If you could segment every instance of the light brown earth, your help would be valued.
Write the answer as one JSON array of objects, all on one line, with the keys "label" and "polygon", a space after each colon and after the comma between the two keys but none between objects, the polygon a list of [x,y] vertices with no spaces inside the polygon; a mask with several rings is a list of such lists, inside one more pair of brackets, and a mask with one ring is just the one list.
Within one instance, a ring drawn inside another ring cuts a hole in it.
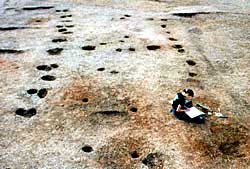
[{"label": "light brown earth", "polygon": [[[1,0],[0,5],[0,108],[0,169],[34,169],[39,168],[64,169],[96,168],[115,169],[174,168],[179,169],[214,168],[241,169],[250,168],[250,139],[249,135],[250,105],[250,68],[250,3],[246,0],[210,0],[205,1],[197,0],[177,1],[151,0],[45,0],[41,1],[29,0]],[[187,87],[192,88],[195,92],[194,104],[200,102],[217,112],[218,108],[229,118],[220,118],[213,116],[206,116],[206,124],[198,125],[177,120],[169,111],[171,106],[168,102],[174,97],[175,93]],[[31,114],[21,115],[20,108],[27,110]],[[147,50],[150,45],[160,46],[155,50]],[[45,75],[51,75],[50,81],[43,80]],[[37,89],[39,93],[30,94],[30,89]]]}]

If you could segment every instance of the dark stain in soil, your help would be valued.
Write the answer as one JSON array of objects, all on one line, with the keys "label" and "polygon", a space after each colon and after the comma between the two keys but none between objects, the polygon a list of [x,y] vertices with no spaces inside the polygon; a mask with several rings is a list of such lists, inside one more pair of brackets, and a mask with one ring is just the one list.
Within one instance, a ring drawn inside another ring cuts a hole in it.
[{"label": "dark stain in soil", "polygon": [[60,28],[62,29],[58,29],[58,32],[66,32],[68,30],[65,28]]},{"label": "dark stain in soil", "polygon": [[28,6],[21,8],[24,10],[42,10],[51,9],[55,7],[53,6]]},{"label": "dark stain in soil", "polygon": [[33,108],[26,110],[22,108],[18,108],[20,109],[17,109],[15,113],[20,116],[22,116],[28,118],[29,118],[37,114],[37,112],[35,108]]},{"label": "dark stain in soil", "polygon": [[25,52],[23,50],[9,49],[0,49],[0,54],[20,54]]},{"label": "dark stain in soil", "polygon": [[131,152],[130,153],[131,157],[134,158],[139,158],[140,157],[137,151],[133,151]]},{"label": "dark stain in soil", "polygon": [[174,48],[177,49],[182,49],[184,47],[182,45],[176,44],[171,46]]},{"label": "dark stain in soil", "polygon": [[114,70],[109,73],[113,74],[118,74],[119,72]]},{"label": "dark stain in soil", "polygon": [[183,49],[178,49],[177,51],[180,53],[184,53],[186,51]]},{"label": "dark stain in soil", "polygon": [[131,17],[131,15],[126,14],[123,16],[127,17]]},{"label": "dark stain in soil", "polygon": [[177,41],[177,39],[173,38],[170,37],[169,40],[172,41]]},{"label": "dark stain in soil", "polygon": [[198,75],[197,73],[189,72],[189,76],[194,77]]},{"label": "dark stain in soil", "polygon": [[6,27],[0,27],[0,31],[9,31],[21,29],[25,29],[27,27],[19,26],[10,26]]},{"label": "dark stain in soil", "polygon": [[106,69],[104,68],[98,68],[97,71],[104,71]]},{"label": "dark stain in soil", "polygon": [[72,17],[72,15],[64,15],[62,16],[59,17],[62,18]]},{"label": "dark stain in soil", "polygon": [[84,46],[83,45],[82,50],[86,50],[91,51],[96,49],[96,47],[95,46],[87,45],[89,46]]},{"label": "dark stain in soil", "polygon": [[186,63],[191,66],[195,66],[196,64],[196,62],[192,60],[187,60]]},{"label": "dark stain in soil", "polygon": [[26,91],[28,92],[26,93],[33,95],[31,94],[36,94],[38,90],[36,89],[30,89]]},{"label": "dark stain in soil", "polygon": [[38,69],[36,70],[49,71],[53,69],[49,66],[45,65],[40,65],[36,67]]},{"label": "dark stain in soil", "polygon": [[89,101],[88,98],[84,98],[83,97],[82,102],[87,103]]},{"label": "dark stain in soil", "polygon": [[45,81],[52,81],[56,80],[56,77],[54,76],[48,75],[44,75],[46,76],[42,76],[41,79]]},{"label": "dark stain in soil", "polygon": [[56,28],[63,28],[65,26],[61,25],[57,25]]},{"label": "dark stain in soil", "polygon": [[146,49],[151,50],[157,50],[161,48],[159,45],[150,45],[146,47],[148,48]]},{"label": "dark stain in soil", "polygon": [[145,157],[142,161],[142,163],[150,168],[163,168],[164,164],[164,160],[162,155],[158,153],[151,153],[146,156],[148,157]]},{"label": "dark stain in soil", "polygon": [[119,48],[115,50],[118,52],[121,52],[122,50],[123,49]]},{"label": "dark stain in soil", "polygon": [[131,51],[135,51],[135,48],[130,48],[127,50]]},{"label": "dark stain in soil", "polygon": [[176,16],[188,18],[192,18],[192,17],[197,15],[200,14],[208,14],[211,12],[193,12],[191,13],[175,13],[172,15]]},{"label": "dark stain in soil", "polygon": [[51,55],[58,55],[65,49],[61,48],[55,48],[47,50],[47,52]]},{"label": "dark stain in soil", "polygon": [[43,88],[39,90],[37,95],[39,96],[37,97],[44,98],[45,98],[48,92],[47,89]]},{"label": "dark stain in soil", "polygon": [[93,148],[91,146],[87,145],[86,145],[82,147],[82,151],[86,153],[89,153],[93,151]]},{"label": "dark stain in soil", "polygon": [[98,114],[108,116],[123,116],[128,114],[125,112],[117,111],[113,110],[115,111],[103,111],[95,112],[95,114]]},{"label": "dark stain in soil", "polygon": [[130,110],[132,112],[137,112],[138,109],[135,107],[131,107]]},{"label": "dark stain in soil", "polygon": [[53,68],[58,68],[59,66],[60,65],[54,64],[49,65]]},{"label": "dark stain in soil", "polygon": [[66,42],[68,40],[65,38],[55,38],[57,39],[53,39],[52,42],[55,43]]}]

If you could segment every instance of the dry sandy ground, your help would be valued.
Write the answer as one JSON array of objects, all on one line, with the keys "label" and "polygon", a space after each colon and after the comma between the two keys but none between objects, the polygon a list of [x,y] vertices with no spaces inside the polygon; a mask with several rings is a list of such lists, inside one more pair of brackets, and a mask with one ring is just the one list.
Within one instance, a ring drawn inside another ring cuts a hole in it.
[{"label": "dry sandy ground", "polygon": [[[215,0],[204,1],[192,0],[183,1],[157,0],[40,0],[1,0],[0,5],[0,118],[0,169],[34,169],[39,168],[64,169],[96,168],[115,169],[174,168],[178,169],[215,168],[250,168],[250,139],[249,135],[250,85],[250,59],[250,3],[246,0],[223,1]],[[176,93],[187,87],[192,88],[195,92],[194,103],[202,103],[215,112],[219,110],[229,118],[220,118],[213,116],[206,116],[206,124],[199,125],[176,120],[170,112],[170,101]]]}]

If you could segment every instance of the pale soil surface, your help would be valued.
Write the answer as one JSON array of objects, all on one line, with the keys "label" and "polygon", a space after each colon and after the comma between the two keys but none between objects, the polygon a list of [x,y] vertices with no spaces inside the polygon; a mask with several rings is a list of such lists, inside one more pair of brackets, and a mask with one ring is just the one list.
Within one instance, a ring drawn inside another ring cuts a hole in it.
[{"label": "pale soil surface", "polygon": [[[186,0],[66,0],[0,0],[0,154],[0,169],[34,169],[38,168],[65,169],[95,168],[116,169],[142,169],[151,168],[155,169],[168,168],[172,169],[225,168],[250,168],[250,138],[249,134],[250,106],[250,3],[246,0]],[[171,107],[169,103],[176,93],[187,87],[192,88],[195,92],[194,103],[202,103],[214,111],[219,110],[229,118],[219,118],[214,116],[206,116],[206,124],[198,125],[177,120],[169,111]]]}]

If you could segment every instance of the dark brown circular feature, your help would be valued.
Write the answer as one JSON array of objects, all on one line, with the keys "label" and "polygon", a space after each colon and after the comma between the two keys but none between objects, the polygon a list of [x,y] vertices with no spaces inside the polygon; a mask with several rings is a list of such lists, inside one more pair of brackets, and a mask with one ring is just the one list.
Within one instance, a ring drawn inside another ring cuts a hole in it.
[{"label": "dark brown circular feature", "polygon": [[183,48],[183,46],[178,44],[175,44],[171,46],[174,48],[179,49]]},{"label": "dark brown circular feature", "polygon": [[159,45],[150,45],[146,47],[148,48],[146,49],[151,50],[157,50],[161,48]]},{"label": "dark brown circular feature", "polygon": [[38,90],[36,89],[30,89],[26,91],[28,92],[26,93],[33,95],[31,94],[36,94]]},{"label": "dark brown circular feature", "polygon": [[57,39],[53,39],[52,42],[54,43],[58,43],[67,41],[67,39],[65,38],[55,38]]},{"label": "dark brown circular feature", "polygon": [[52,70],[53,69],[49,66],[45,65],[40,65],[36,67],[38,71],[39,70],[48,71]]},{"label": "dark brown circular feature", "polygon": [[138,110],[136,107],[132,107],[131,106],[130,111],[135,112],[139,111]]},{"label": "dark brown circular feature", "polygon": [[55,48],[47,50],[47,52],[51,55],[58,55],[65,49],[61,48]]},{"label": "dark brown circular feature", "polygon": [[72,15],[64,15],[60,16],[60,18],[63,18],[72,17]]},{"label": "dark brown circular feature", "polygon": [[87,45],[89,46],[84,46],[83,45],[82,50],[86,50],[91,51],[96,49],[96,47],[95,46]]},{"label": "dark brown circular feature", "polygon": [[60,28],[62,29],[58,29],[58,32],[66,32],[68,30],[65,28]]},{"label": "dark brown circular feature", "polygon": [[177,41],[177,39],[170,37],[169,40],[172,41]]},{"label": "dark brown circular feature", "polygon": [[109,73],[113,74],[118,74],[119,72],[115,70],[114,70]]},{"label": "dark brown circular feature", "polygon": [[14,112],[18,115],[23,116],[25,114],[26,110],[22,108],[19,108]]},{"label": "dark brown circular feature", "polygon": [[56,25],[57,28],[63,28],[63,25]]},{"label": "dark brown circular feature", "polygon": [[107,43],[100,43],[100,45],[107,45]]},{"label": "dark brown circular feature", "polygon": [[58,68],[60,66],[56,64],[51,64],[49,65],[53,68]]},{"label": "dark brown circular feature", "polygon": [[56,28],[63,28],[65,26],[61,25],[57,25]]},{"label": "dark brown circular feature", "polygon": [[91,146],[87,145],[86,144],[83,148],[82,146],[82,151],[87,152],[85,153],[89,153],[93,151],[93,148]]},{"label": "dark brown circular feature", "polygon": [[82,102],[87,103],[89,101],[88,98],[84,98],[83,97]]},{"label": "dark brown circular feature", "polygon": [[25,115],[25,117],[31,117],[37,114],[37,112],[35,108],[32,108],[28,110],[27,111]]},{"label": "dark brown circular feature", "polygon": [[131,15],[126,14],[123,16],[127,17],[131,17]]},{"label": "dark brown circular feature", "polygon": [[97,71],[104,71],[106,69],[104,68],[98,68]]},{"label": "dark brown circular feature", "polygon": [[123,49],[119,48],[115,50],[118,52],[121,52],[122,50]]},{"label": "dark brown circular feature", "polygon": [[43,88],[39,90],[37,95],[39,96],[37,97],[44,98],[45,98],[48,92],[47,89]]},{"label": "dark brown circular feature", "polygon": [[135,48],[131,48],[131,47],[127,50],[131,51],[135,51]]},{"label": "dark brown circular feature", "polygon": [[166,28],[166,25],[161,25],[162,28]]},{"label": "dark brown circular feature", "polygon": [[127,35],[125,35],[124,38],[129,38],[129,36]]},{"label": "dark brown circular feature", "polygon": [[37,112],[35,108],[32,108],[28,110],[22,109],[24,108],[21,108],[17,109],[15,113],[18,115],[29,118],[37,114]]},{"label": "dark brown circular feature", "polygon": [[52,81],[56,80],[56,77],[54,76],[48,75],[44,75],[46,76],[42,76],[41,79],[45,81]]},{"label": "dark brown circular feature", "polygon": [[197,73],[189,72],[189,76],[194,77],[198,75]]},{"label": "dark brown circular feature", "polygon": [[184,53],[186,51],[183,49],[178,49],[177,51],[180,53]]},{"label": "dark brown circular feature", "polygon": [[134,158],[139,158],[139,155],[137,151],[133,151],[131,152],[130,153],[131,157]]},{"label": "dark brown circular feature", "polygon": [[187,60],[186,63],[191,66],[195,66],[196,64],[196,62],[192,60]]}]

